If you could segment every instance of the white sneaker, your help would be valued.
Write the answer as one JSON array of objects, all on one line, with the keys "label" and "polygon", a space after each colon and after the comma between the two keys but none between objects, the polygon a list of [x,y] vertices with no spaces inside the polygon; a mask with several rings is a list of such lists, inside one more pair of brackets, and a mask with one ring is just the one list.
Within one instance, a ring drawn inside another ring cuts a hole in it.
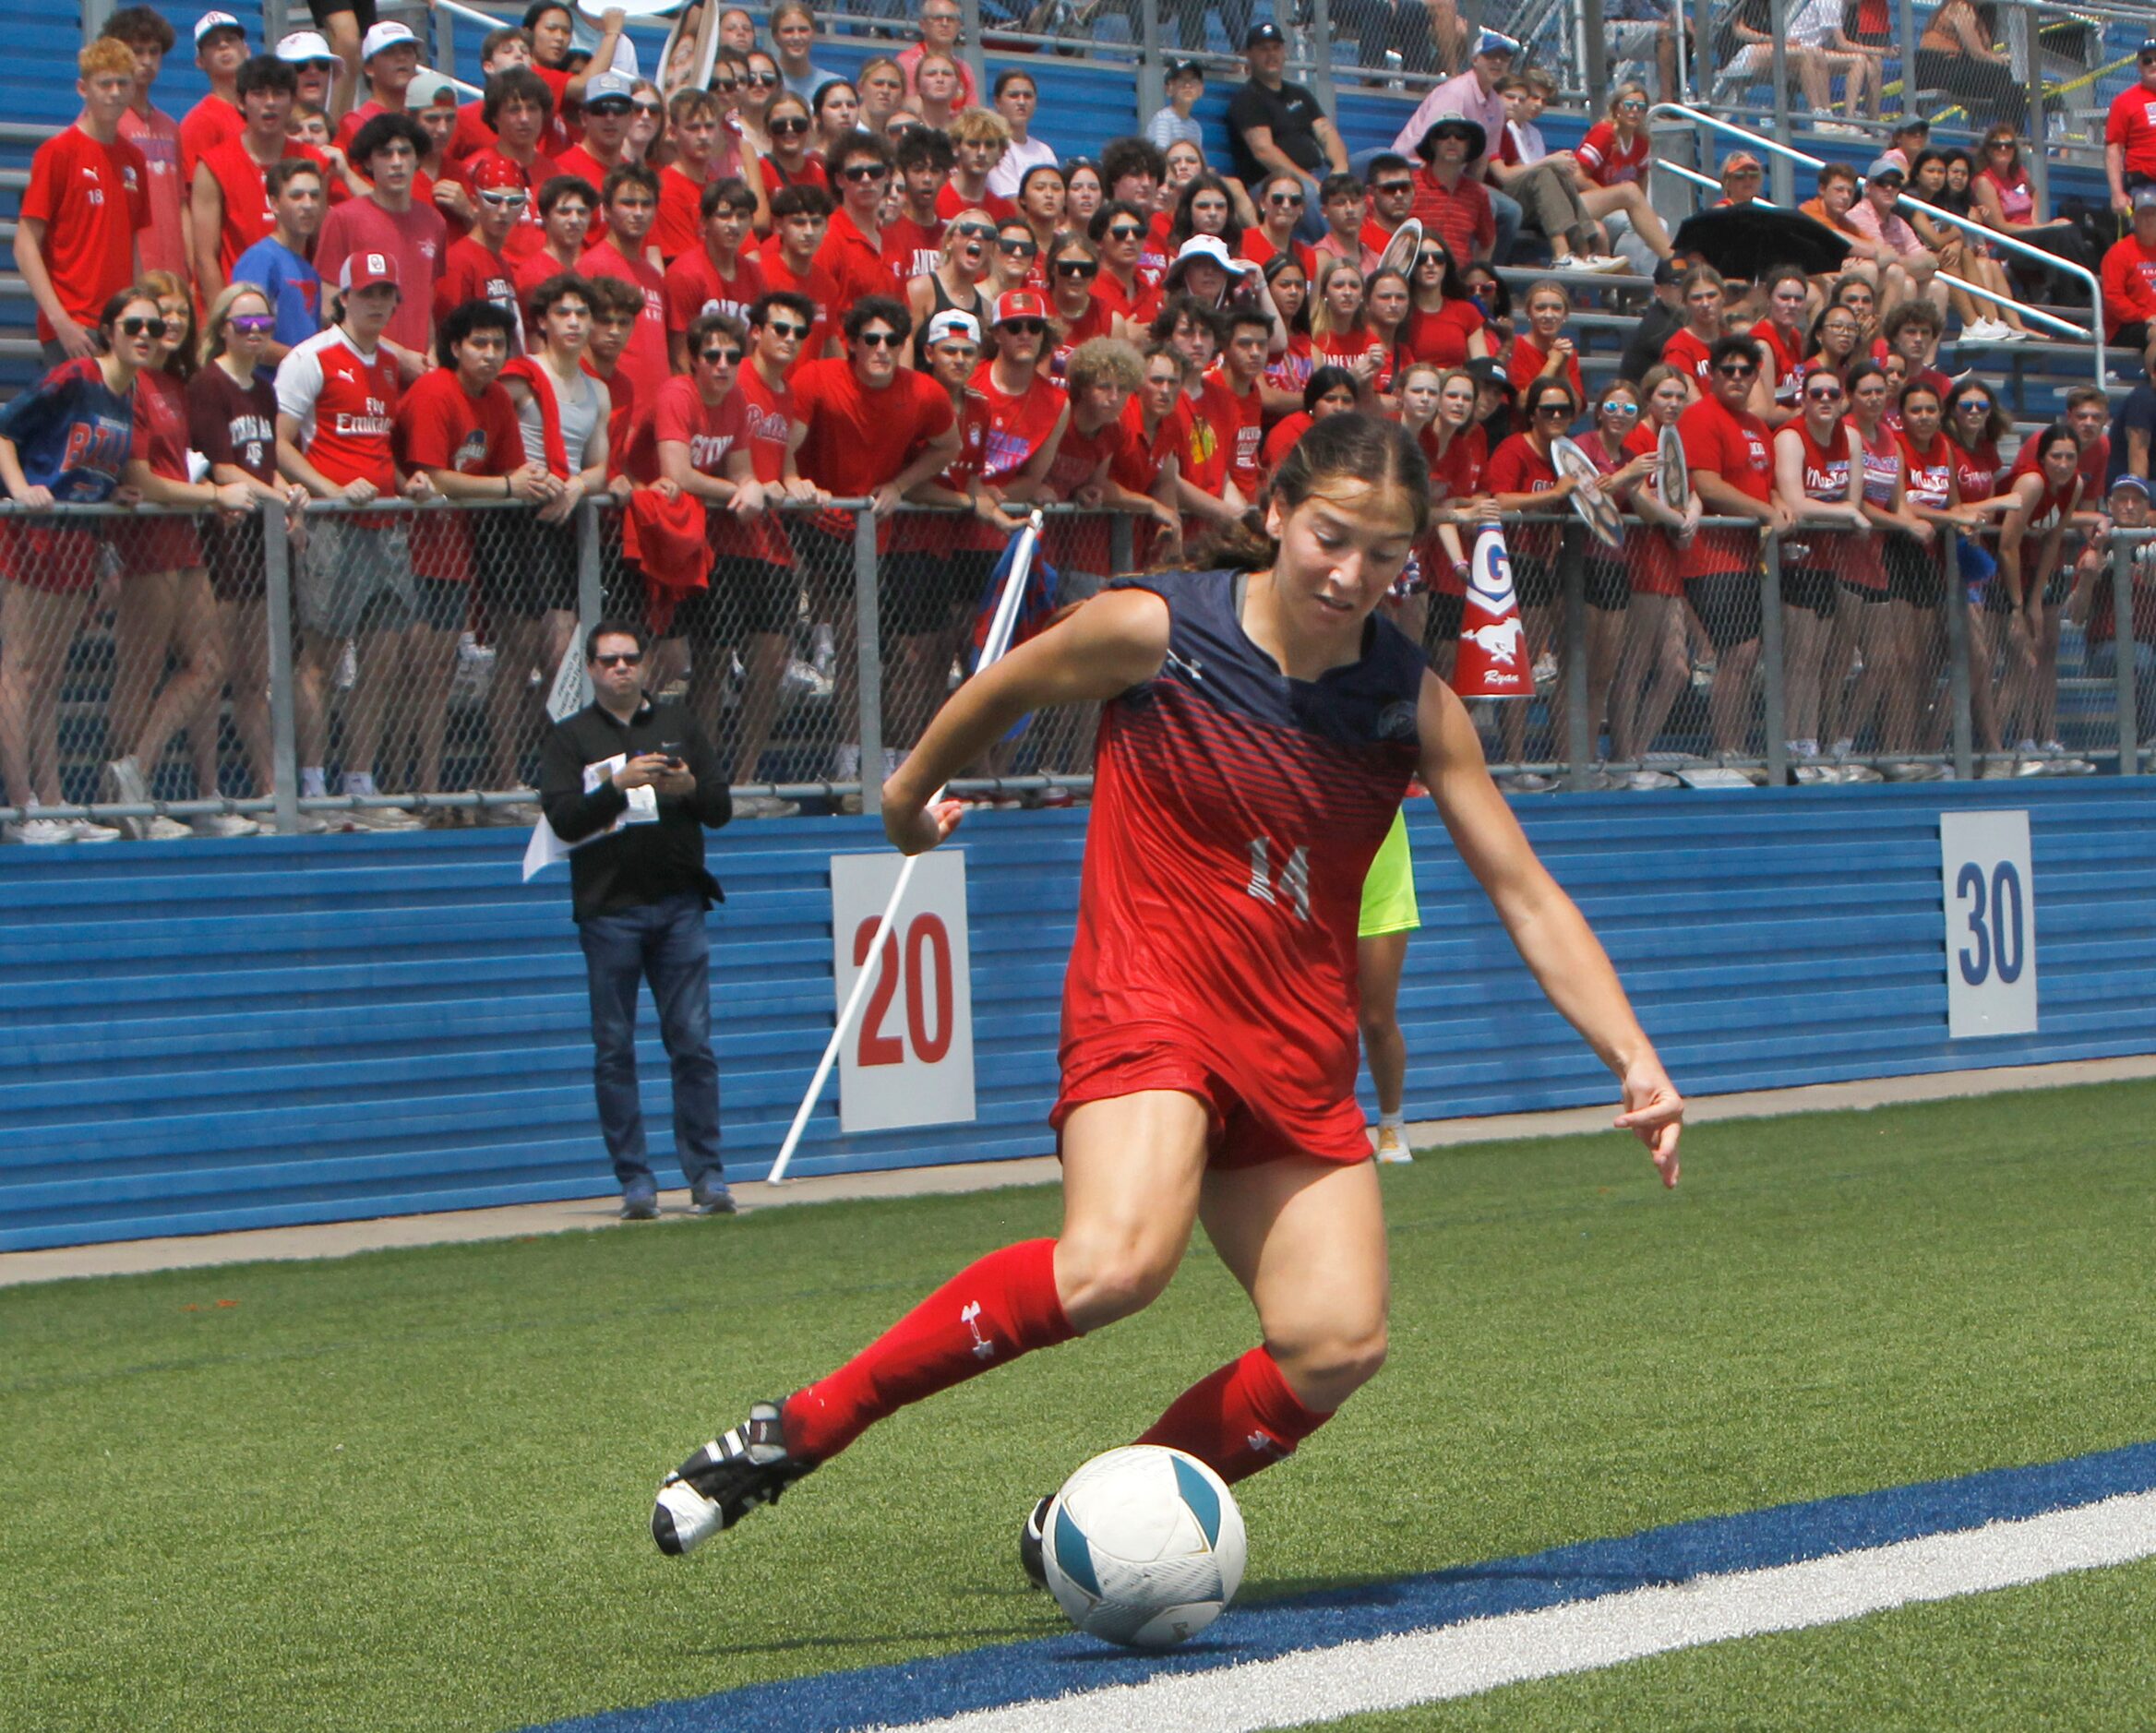
[{"label": "white sneaker", "polygon": [[354,807],[342,815],[346,829],[355,831],[415,831],[424,827],[424,821],[415,814],[398,806],[384,807]]},{"label": "white sneaker", "polygon": [[261,833],[263,827],[256,820],[244,815],[226,813],[199,814],[190,821],[193,833],[199,837],[216,839],[242,838]]},{"label": "white sneaker", "polygon": [[86,843],[101,843],[115,842],[124,834],[118,827],[101,824],[86,819],[62,820],[68,828],[71,841]]},{"label": "white sneaker", "polygon": [[198,833],[191,826],[162,815],[157,815],[146,820],[138,821],[143,829],[134,833],[138,841],[173,841],[195,838]]},{"label": "white sneaker", "polygon": [[1550,791],[1557,786],[1556,779],[1536,772],[1521,771],[1497,779],[1497,786],[1503,792],[1516,794],[1538,794]]},{"label": "white sneaker", "polygon": [[1623,783],[1623,788],[1632,792],[1648,792],[1663,790],[1682,786],[1677,777],[1660,771],[1643,769],[1633,772]]},{"label": "white sneaker", "polygon": [[1398,1129],[1382,1126],[1377,1134],[1373,1158],[1381,1164],[1395,1165],[1407,1165],[1413,1163],[1413,1154],[1406,1144]]},{"label": "white sneaker", "polygon": [[2048,767],[2047,773],[2054,775],[2078,775],[2093,774],[2096,769],[2092,763],[2069,754],[2060,742],[2054,740],[2044,743],[2040,749],[2040,756]]},{"label": "white sneaker", "polygon": [[54,846],[72,843],[76,838],[72,821],[54,819],[29,818],[6,823],[4,831],[5,840],[11,843],[34,846]]},{"label": "white sneaker", "polygon": [[1603,268],[1598,261],[1587,256],[1574,254],[1552,261],[1551,269],[1554,273],[1592,273]]},{"label": "white sneaker", "polygon": [[2025,329],[2018,329],[2000,321],[1995,323],[1994,341],[2010,344],[2036,341],[2040,341],[2039,334]]},{"label": "white sneaker", "polygon": [[799,804],[773,795],[748,795],[737,797],[733,803],[733,813],[736,818],[757,819],[786,818],[798,815]]}]

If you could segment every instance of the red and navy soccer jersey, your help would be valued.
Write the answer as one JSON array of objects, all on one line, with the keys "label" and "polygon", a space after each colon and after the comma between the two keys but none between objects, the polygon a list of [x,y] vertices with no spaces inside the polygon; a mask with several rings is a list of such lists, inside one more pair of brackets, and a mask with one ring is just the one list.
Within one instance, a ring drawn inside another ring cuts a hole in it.
[{"label": "red and navy soccer jersey", "polygon": [[132,400],[111,391],[96,357],[81,357],[62,364],[0,411],[0,436],[13,441],[23,474],[30,484],[47,486],[59,503],[97,503],[108,498],[122,479],[128,458],[138,454]]},{"label": "red and navy soccer jersey", "polygon": [[1364,880],[1419,763],[1418,708],[1425,669],[1419,648],[1385,619],[1369,619],[1361,658],[1311,683],[1286,677],[1240,626],[1239,573],[1151,574],[1117,582],[1159,594],[1170,608],[1169,647],[1160,673],[1104,706],[1077,929],[1066,982],[1062,1021],[1063,1111],[1082,1101],[1128,1092],[1113,1080],[1142,1074],[1145,1057],[1170,1052],[1203,1068],[1216,1107],[1223,1083],[1265,1150],[1359,1161],[1369,1147],[1353,1094],[1359,1049],[1356,991],[1357,931]]}]

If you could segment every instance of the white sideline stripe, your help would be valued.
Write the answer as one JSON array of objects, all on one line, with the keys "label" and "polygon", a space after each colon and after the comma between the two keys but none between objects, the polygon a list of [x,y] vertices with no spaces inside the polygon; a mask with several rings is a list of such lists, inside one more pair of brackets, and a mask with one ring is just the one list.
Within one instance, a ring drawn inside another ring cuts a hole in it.
[{"label": "white sideline stripe", "polygon": [[909,1733],[1030,1733],[1048,1726],[1061,1733],[1243,1733],[1468,1696],[1506,1684],[1599,1668],[1655,1655],[1733,1639],[1831,1624],[1911,1604],[1977,1594],[2156,1556],[2156,1492],[2143,1492],[2059,1512],[1767,1569],[1717,1574],[1525,1612],[1298,1653],[1265,1661],[908,1724]]}]

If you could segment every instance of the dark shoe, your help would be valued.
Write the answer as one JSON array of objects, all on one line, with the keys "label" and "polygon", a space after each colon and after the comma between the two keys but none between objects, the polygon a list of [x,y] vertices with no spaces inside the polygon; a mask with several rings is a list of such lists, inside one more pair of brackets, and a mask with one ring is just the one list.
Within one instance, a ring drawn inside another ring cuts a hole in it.
[{"label": "dark shoe", "polygon": [[698,1181],[692,1188],[692,1213],[701,1215],[733,1215],[737,1213],[737,1204],[725,1183],[721,1179],[706,1178]]},{"label": "dark shoe", "polygon": [[773,1403],[757,1403],[747,1420],[698,1451],[663,1481],[652,1518],[652,1534],[662,1553],[678,1557],[737,1523],[760,1505],[776,1502],[785,1489],[814,1467],[791,1456],[785,1447],[781,1409]]},{"label": "dark shoe", "polygon": [[654,1220],[659,1213],[655,1188],[649,1184],[626,1187],[619,1213],[620,1219],[627,1221]]},{"label": "dark shoe", "polygon": [[1019,1544],[1019,1560],[1023,1571],[1034,1587],[1045,1590],[1048,1586],[1043,1561],[1045,1521],[1052,1502],[1052,1496],[1043,1496],[1030,1512],[1023,1525]]}]

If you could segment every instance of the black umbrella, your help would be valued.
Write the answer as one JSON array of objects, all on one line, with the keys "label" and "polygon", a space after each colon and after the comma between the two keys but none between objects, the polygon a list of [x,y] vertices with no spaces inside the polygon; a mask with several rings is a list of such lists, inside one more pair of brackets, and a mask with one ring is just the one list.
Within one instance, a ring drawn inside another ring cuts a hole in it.
[{"label": "black umbrella", "polygon": [[1727,277],[1755,281],[1777,265],[1794,265],[1813,276],[1838,270],[1851,251],[1850,243],[1816,220],[1796,211],[1755,205],[1713,209],[1684,220],[1672,240],[1677,252],[1696,254]]}]

